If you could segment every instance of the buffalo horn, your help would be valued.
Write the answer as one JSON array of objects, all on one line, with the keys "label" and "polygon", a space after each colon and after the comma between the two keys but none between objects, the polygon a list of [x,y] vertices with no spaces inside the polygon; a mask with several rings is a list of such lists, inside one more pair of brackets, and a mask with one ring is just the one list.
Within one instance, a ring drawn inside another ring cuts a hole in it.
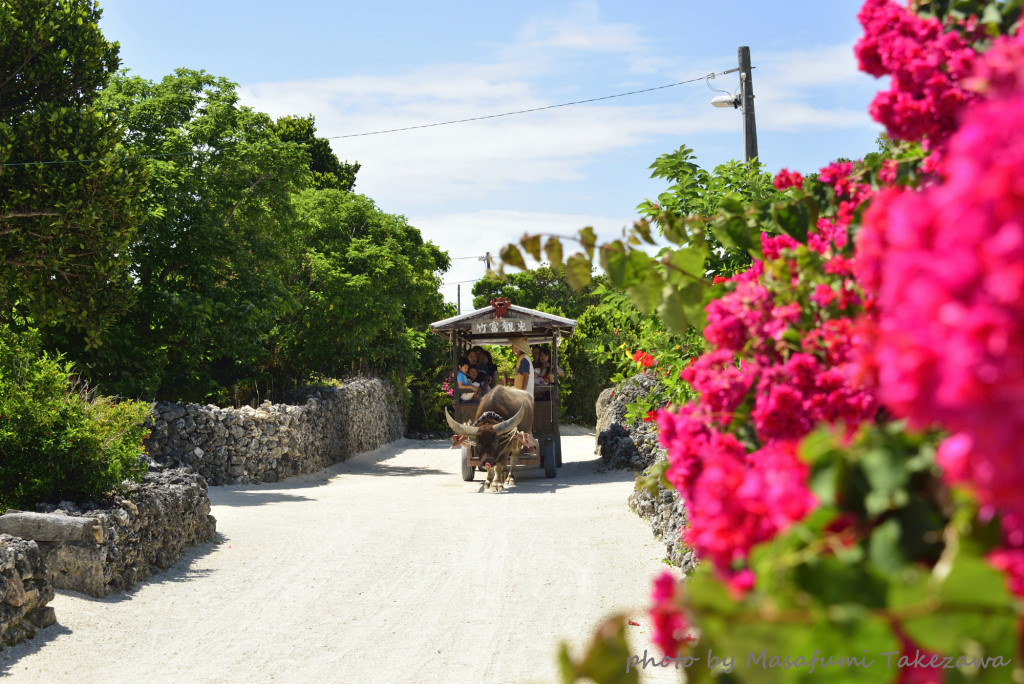
[{"label": "buffalo horn", "polygon": [[517,427],[523,416],[524,409],[522,406],[517,414],[510,418],[494,426],[494,430],[496,434],[502,434]]},{"label": "buffalo horn", "polygon": [[446,407],[445,412],[448,423],[453,431],[457,434],[472,437],[476,437],[479,428],[469,425],[464,425],[457,422],[449,413]]}]

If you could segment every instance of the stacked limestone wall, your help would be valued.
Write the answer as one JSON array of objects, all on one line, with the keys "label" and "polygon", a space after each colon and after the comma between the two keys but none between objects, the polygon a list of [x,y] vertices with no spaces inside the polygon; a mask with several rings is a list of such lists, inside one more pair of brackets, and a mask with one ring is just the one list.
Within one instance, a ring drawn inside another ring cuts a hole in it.
[{"label": "stacked limestone wall", "polygon": [[258,408],[224,409],[213,406],[185,405],[162,402],[156,405],[151,423],[152,433],[146,444],[149,454],[155,461],[171,466],[185,466],[200,474],[212,485],[275,482],[294,475],[315,472],[364,451],[371,450],[402,437],[404,433],[404,414],[393,385],[378,379],[355,379],[339,387],[308,392],[302,405],[271,404],[266,402]]},{"label": "stacked limestone wall", "polygon": [[0,645],[10,645],[34,635],[36,629],[51,625],[55,619],[53,608],[47,605],[54,597],[53,587],[47,578],[45,562],[37,545],[31,541],[0,534]]},{"label": "stacked limestone wall", "polygon": [[117,495],[110,507],[99,507],[93,504],[76,505],[66,501],[58,506],[40,505],[37,513],[10,512],[0,517],[0,530],[35,540],[45,560],[49,579],[55,588],[72,590],[98,597],[126,590],[149,577],[154,570],[165,570],[182,557],[191,546],[213,541],[216,529],[205,479],[186,469],[166,469],[148,473],[141,483],[129,485],[124,495]]}]

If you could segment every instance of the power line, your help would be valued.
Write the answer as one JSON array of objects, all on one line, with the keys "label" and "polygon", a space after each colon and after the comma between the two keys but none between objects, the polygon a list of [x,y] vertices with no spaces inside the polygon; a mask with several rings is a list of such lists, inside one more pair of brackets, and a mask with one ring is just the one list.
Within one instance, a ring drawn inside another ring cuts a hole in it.
[{"label": "power line", "polygon": [[[735,71],[733,70],[709,73],[708,75],[664,85],[587,99],[501,113],[398,128],[326,137],[319,139],[331,140],[371,136],[450,125],[505,117],[601,101],[661,90],[712,78]],[[0,167],[8,167],[86,163],[91,163],[130,158],[139,159],[200,155],[205,152],[193,150],[186,152],[164,153],[145,155],[114,155],[102,158],[58,160],[3,163]],[[264,143],[268,146],[291,144],[311,144],[307,142],[289,141]],[[247,143],[240,143],[233,146],[225,146],[209,152],[218,152],[247,145]],[[250,145],[257,147],[259,143]]]},{"label": "power line", "polygon": [[665,89],[702,80],[726,73],[720,72],[716,74],[710,74],[706,76],[665,85],[599,97],[502,113],[412,126],[368,132],[327,137],[327,140],[359,137],[392,133],[434,127],[484,120],[535,112],[617,98]]}]

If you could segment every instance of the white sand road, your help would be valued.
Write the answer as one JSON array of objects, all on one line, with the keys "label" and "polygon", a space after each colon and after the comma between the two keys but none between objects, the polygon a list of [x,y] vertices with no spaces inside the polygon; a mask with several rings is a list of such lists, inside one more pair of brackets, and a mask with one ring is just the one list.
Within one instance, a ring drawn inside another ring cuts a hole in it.
[{"label": "white sand road", "polygon": [[[463,482],[458,472],[458,454],[441,441],[401,440],[313,475],[260,486],[213,487],[210,492],[218,532],[217,541],[194,548],[178,563],[127,593],[100,600],[62,591],[53,601],[58,621],[33,639],[0,651],[0,675],[13,682],[446,682],[559,682],[555,649],[564,639],[578,654],[604,616],[623,611],[641,625],[628,627],[633,651],[654,653],[646,610],[652,577],[663,570],[664,546],[653,538],[648,524],[629,511],[625,502],[634,484],[631,473],[598,473],[592,431],[563,426],[563,465],[555,479],[545,479],[540,469],[520,471],[518,484],[501,493],[482,492],[481,482]],[[682,681],[671,666],[644,669],[643,681]]]}]

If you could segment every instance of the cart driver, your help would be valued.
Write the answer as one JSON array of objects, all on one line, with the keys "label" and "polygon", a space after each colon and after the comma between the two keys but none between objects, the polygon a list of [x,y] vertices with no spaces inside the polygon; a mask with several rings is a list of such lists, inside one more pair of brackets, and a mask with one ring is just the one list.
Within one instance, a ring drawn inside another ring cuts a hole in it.
[{"label": "cart driver", "polygon": [[507,339],[516,357],[514,384],[515,389],[525,390],[532,396],[534,392],[534,370],[531,358],[531,348],[527,339],[525,336],[518,336]]}]

